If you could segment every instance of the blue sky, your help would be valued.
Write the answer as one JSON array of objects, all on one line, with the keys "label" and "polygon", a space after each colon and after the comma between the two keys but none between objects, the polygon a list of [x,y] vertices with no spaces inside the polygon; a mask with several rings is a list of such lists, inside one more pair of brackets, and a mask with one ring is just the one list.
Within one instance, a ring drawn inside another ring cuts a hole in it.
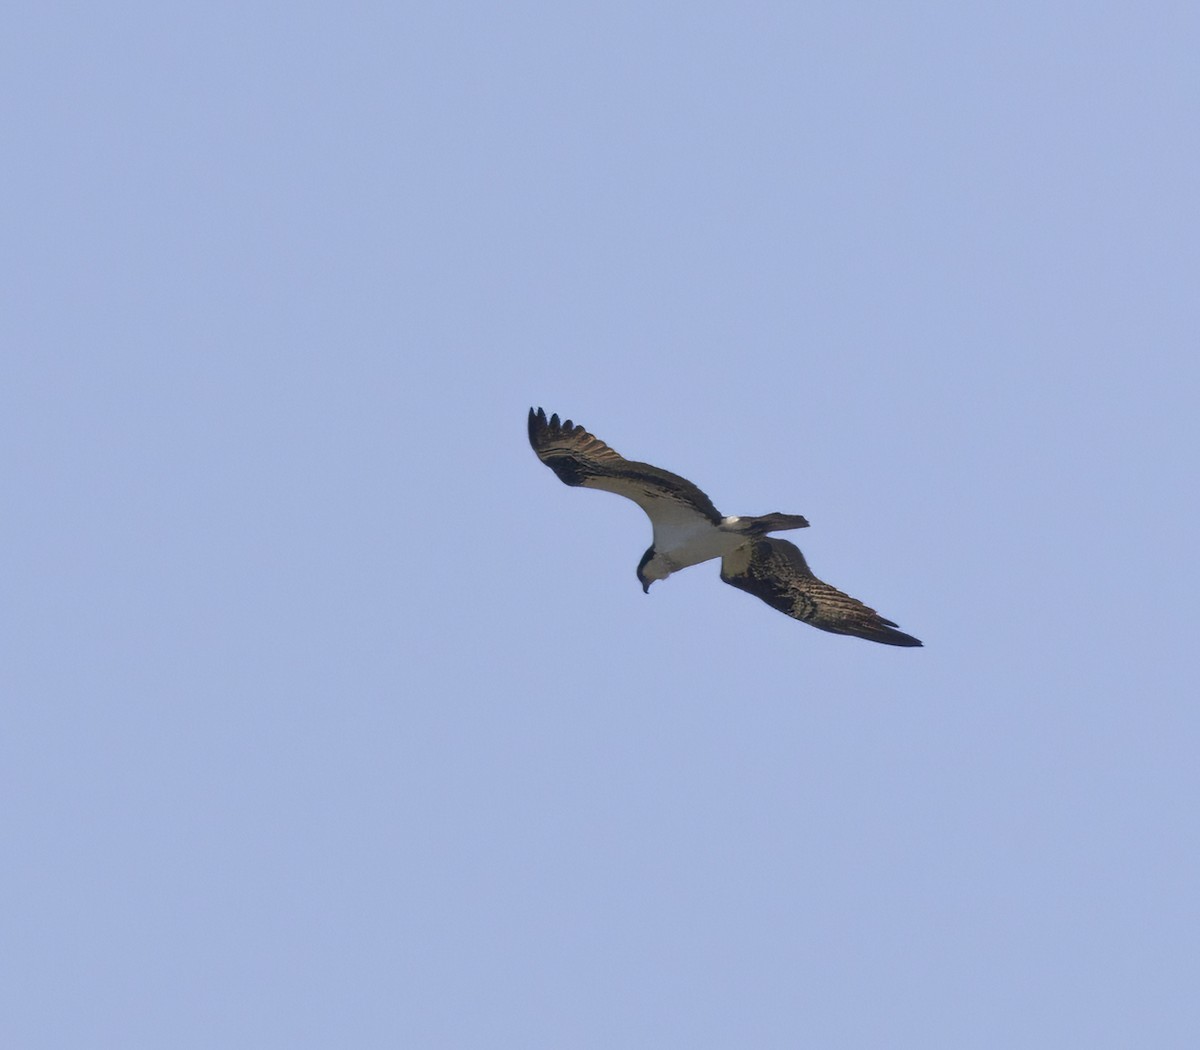
[{"label": "blue sky", "polygon": [[[1186,4],[652,4],[17,6],[3,35],[5,348],[0,383],[6,488],[4,588],[0,1042],[37,1047],[1195,1047],[1197,970],[1196,453],[1198,210],[1196,7]],[[526,446],[529,405],[574,417],[622,452],[693,478],[725,513],[802,512],[813,526],[796,537],[816,571],[926,641],[905,651],[812,631],[725,585],[705,564],[642,593],[633,574],[650,529],[632,503],[562,486]]]}]

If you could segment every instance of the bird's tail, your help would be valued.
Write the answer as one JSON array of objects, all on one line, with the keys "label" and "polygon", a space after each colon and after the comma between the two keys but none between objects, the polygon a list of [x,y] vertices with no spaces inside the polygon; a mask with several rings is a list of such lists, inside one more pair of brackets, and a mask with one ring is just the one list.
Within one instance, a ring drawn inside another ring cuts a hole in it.
[{"label": "bird's tail", "polygon": [[803,516],[774,512],[766,515],[754,517],[743,517],[739,519],[739,524],[743,524],[746,531],[753,535],[765,535],[772,532],[792,530],[809,526],[809,522]]}]

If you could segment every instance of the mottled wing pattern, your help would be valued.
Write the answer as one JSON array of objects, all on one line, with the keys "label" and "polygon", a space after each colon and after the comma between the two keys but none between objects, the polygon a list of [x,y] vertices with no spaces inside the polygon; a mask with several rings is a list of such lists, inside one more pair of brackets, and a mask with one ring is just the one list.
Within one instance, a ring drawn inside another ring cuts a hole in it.
[{"label": "mottled wing pattern", "polygon": [[747,543],[722,560],[721,580],[756,596],[777,610],[820,629],[834,633],[850,635],[885,644],[910,647],[923,645],[919,640],[898,630],[896,625],[862,603],[813,576],[801,551],[787,540],[767,538]]},{"label": "mottled wing pattern", "polygon": [[721,520],[721,516],[705,493],[687,479],[648,464],[627,460],[599,439],[570,420],[560,421],[556,414],[547,418],[544,409],[531,410],[528,419],[529,441],[537,456],[567,485],[599,489],[621,495],[634,501],[656,522],[674,518],[699,516],[715,524]]}]

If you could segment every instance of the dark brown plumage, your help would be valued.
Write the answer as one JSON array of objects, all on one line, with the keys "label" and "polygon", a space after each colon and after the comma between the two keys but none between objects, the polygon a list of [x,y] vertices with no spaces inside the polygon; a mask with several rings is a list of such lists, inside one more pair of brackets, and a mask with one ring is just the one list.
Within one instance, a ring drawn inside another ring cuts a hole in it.
[{"label": "dark brown plumage", "polygon": [[687,479],[646,463],[628,460],[579,425],[530,409],[528,422],[529,442],[538,456],[565,484],[609,491],[633,500],[649,515],[654,529],[654,541],[638,565],[637,576],[647,593],[651,584],[682,568],[720,557],[722,581],[756,596],[786,615],[823,630],[896,646],[916,647],[923,644],[865,605],[813,576],[801,551],[788,541],[768,537],[767,533],[807,527],[805,517],[777,512],[761,516],[723,517],[706,494]]},{"label": "dark brown plumage", "polygon": [[531,407],[528,422],[530,444],[539,457],[565,484],[599,489],[625,496],[637,502],[649,514],[654,502],[665,498],[673,500],[710,520],[715,525],[722,517],[707,495],[690,481],[670,472],[645,463],[627,460],[602,441],[569,419],[562,423],[556,413],[548,419],[542,408],[535,412]]},{"label": "dark brown plumage", "polygon": [[834,633],[850,635],[885,644],[908,647],[923,646],[921,641],[898,630],[896,624],[882,617],[873,609],[819,579],[811,572],[801,551],[789,541],[773,538],[764,538],[747,543],[722,560],[721,580],[759,598],[775,609],[817,628]]}]

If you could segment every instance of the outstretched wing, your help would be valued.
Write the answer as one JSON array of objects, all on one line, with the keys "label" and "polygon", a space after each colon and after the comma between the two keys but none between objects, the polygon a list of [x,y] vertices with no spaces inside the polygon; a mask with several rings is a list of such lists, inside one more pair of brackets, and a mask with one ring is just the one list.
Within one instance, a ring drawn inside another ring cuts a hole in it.
[{"label": "outstretched wing", "polygon": [[529,440],[538,457],[567,485],[600,489],[626,497],[641,506],[656,526],[684,525],[689,522],[718,524],[722,517],[706,494],[691,482],[679,476],[648,464],[627,460],[603,442],[570,420],[561,422],[556,414],[547,419],[544,409],[530,409],[528,420]]},{"label": "outstretched wing", "polygon": [[813,576],[801,551],[789,541],[766,537],[745,544],[722,560],[721,580],[756,596],[777,610],[820,629],[834,633],[850,635],[885,644],[910,647],[923,645],[921,641],[898,630],[896,625],[862,603]]}]

